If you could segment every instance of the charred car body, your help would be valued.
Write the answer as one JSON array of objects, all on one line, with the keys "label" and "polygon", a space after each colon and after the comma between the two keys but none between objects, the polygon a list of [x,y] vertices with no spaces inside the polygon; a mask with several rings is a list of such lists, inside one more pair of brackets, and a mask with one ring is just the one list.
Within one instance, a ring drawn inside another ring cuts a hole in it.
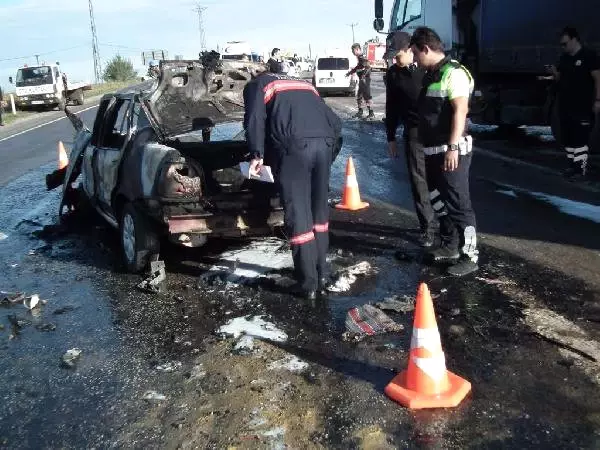
[{"label": "charred car body", "polygon": [[76,115],[66,111],[76,130],[68,167],[47,176],[47,188],[52,189],[62,185],[63,193],[59,215],[69,214],[80,207],[82,201],[89,204],[114,227],[119,229],[124,260],[128,270],[134,272],[142,271],[150,260],[158,255],[160,239],[166,237],[178,244],[191,247],[204,245],[208,236],[233,237],[266,235],[283,224],[283,214],[275,184],[246,179],[239,169],[239,163],[252,159],[243,137],[230,140],[209,142],[206,131],[220,123],[240,120],[243,116],[243,87],[251,77],[252,63],[202,61],[162,61],[160,76],[157,80],[121,93],[106,95],[101,100],[93,128],[89,130]]}]

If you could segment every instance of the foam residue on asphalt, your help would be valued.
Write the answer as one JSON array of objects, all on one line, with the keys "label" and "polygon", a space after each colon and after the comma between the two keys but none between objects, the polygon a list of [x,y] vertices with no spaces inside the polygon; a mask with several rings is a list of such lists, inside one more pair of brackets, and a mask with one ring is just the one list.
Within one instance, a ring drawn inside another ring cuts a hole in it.
[{"label": "foam residue on asphalt", "polygon": [[219,328],[218,333],[234,337],[236,339],[243,335],[247,335],[253,337],[265,339],[277,342],[285,342],[288,337],[286,333],[278,328],[273,324],[264,320],[262,317],[258,316],[251,317],[245,316],[247,317],[238,317],[231,320]]},{"label": "foam residue on asphalt", "polygon": [[227,251],[218,256],[219,262],[210,268],[210,272],[225,272],[227,275],[227,281],[234,282],[241,282],[251,279],[255,279],[264,275],[269,272],[293,267],[293,262],[290,251],[285,249],[286,243],[280,239],[272,238],[254,241],[242,248]]},{"label": "foam residue on asphalt", "polygon": [[341,270],[335,275],[334,280],[327,288],[328,291],[333,292],[347,292],[356,281],[358,276],[367,276],[373,272],[372,266],[368,262],[364,261],[357,264]]}]

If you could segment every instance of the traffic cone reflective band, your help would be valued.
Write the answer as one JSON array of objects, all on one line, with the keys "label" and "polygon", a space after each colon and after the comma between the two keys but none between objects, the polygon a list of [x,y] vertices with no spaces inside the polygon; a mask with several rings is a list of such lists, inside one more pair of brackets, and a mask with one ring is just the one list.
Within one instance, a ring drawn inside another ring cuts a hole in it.
[{"label": "traffic cone reflective band", "polygon": [[408,368],[395,377],[385,388],[385,392],[388,397],[406,407],[413,409],[456,407],[471,390],[471,383],[446,369],[445,359],[437,326],[433,304],[427,284],[422,283],[419,287],[416,303],[415,313]]},{"label": "traffic cone reflective band", "polygon": [[69,160],[64,146],[61,140],[58,143],[58,169],[60,170],[68,166],[69,162]]},{"label": "traffic cone reflective band", "polygon": [[342,202],[336,205],[336,208],[353,211],[363,209],[369,206],[369,203],[361,201],[358,184],[352,157],[348,159],[346,170],[346,181],[342,199]]}]

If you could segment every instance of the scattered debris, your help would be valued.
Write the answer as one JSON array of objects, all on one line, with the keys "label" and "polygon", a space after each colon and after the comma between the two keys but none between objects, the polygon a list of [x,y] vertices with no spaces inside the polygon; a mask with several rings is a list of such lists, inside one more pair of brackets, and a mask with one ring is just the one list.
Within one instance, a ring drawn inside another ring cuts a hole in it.
[{"label": "scattered debris", "polygon": [[461,314],[461,310],[458,308],[454,308],[450,311],[450,315],[453,317],[459,316]]},{"label": "scattered debris", "polygon": [[137,287],[141,290],[148,292],[155,293],[160,293],[161,291],[162,283],[166,280],[166,276],[165,265],[164,261],[152,261],[150,264],[150,276],[140,283]]},{"label": "scattered debris", "polygon": [[478,280],[490,285],[514,285],[517,283],[516,282],[508,280],[495,279],[491,279],[482,277],[474,277]]},{"label": "scattered debris", "polygon": [[29,310],[31,310],[35,308],[39,305],[40,301],[39,295],[35,294],[33,296],[27,297],[23,300],[23,305]]},{"label": "scattered debris", "polygon": [[60,308],[56,310],[51,314],[56,315],[61,315],[65,313],[73,311],[79,308],[71,305],[67,305],[67,306]]},{"label": "scattered debris", "polygon": [[12,314],[8,316],[8,321],[12,324],[16,331],[17,331],[27,326],[31,325],[30,321],[26,319],[24,319],[13,314]]},{"label": "scattered debris", "polygon": [[205,378],[207,373],[202,364],[197,364],[192,367],[189,373],[185,374],[189,382],[190,381]]},{"label": "scattered debris", "polygon": [[279,329],[273,324],[262,319],[262,316],[256,316],[249,318],[249,316],[235,318],[229,321],[218,329],[218,333],[231,336],[237,339],[244,334],[250,336],[278,342],[285,342],[288,337],[286,333]]},{"label": "scattered debris", "polygon": [[57,326],[51,323],[46,323],[44,324],[39,324],[34,327],[39,331],[46,332],[56,331],[56,327]]},{"label": "scattered debris", "polygon": [[167,373],[171,373],[176,371],[182,368],[182,363],[178,361],[171,361],[173,362],[168,362],[161,365],[158,365],[155,369],[158,371]]},{"label": "scattered debris", "polygon": [[251,354],[254,350],[254,339],[252,336],[244,335],[238,341],[234,347],[234,353],[240,355],[247,355]]},{"label": "scattered debris", "polygon": [[274,362],[273,362],[267,366],[267,370],[287,370],[291,372],[301,372],[308,369],[309,365],[307,362],[300,360],[297,356],[290,355],[282,359]]},{"label": "scattered debris", "polygon": [[458,325],[451,325],[448,330],[450,334],[454,335],[455,336],[462,336],[465,334],[466,330],[464,326]]},{"label": "scattered debris", "polygon": [[385,298],[383,302],[379,302],[374,305],[381,310],[388,311],[393,311],[401,313],[407,313],[413,311],[415,307],[415,298],[407,295],[398,296],[396,295],[394,296]]},{"label": "scattered debris", "polygon": [[150,403],[155,402],[161,402],[166,400],[167,398],[166,396],[162,394],[152,390],[150,390],[145,392],[142,398],[146,401]]},{"label": "scattered debris", "polygon": [[333,277],[336,281],[330,284],[327,288],[328,291],[333,292],[344,292],[349,290],[356,281],[358,276],[367,276],[374,272],[374,270],[369,262],[364,261],[357,264],[338,271]]},{"label": "scattered debris", "polygon": [[21,302],[25,299],[25,295],[22,293],[16,293],[0,292],[0,305],[9,307]]},{"label": "scattered debris", "polygon": [[390,332],[398,332],[403,330],[404,326],[395,322],[385,313],[372,305],[365,305],[360,307],[356,307],[349,310],[347,314],[345,323],[347,332],[357,340],[363,337]]},{"label": "scattered debris", "polygon": [[69,368],[73,368],[76,364],[79,359],[80,359],[82,352],[83,351],[78,348],[74,348],[69,350],[62,356],[62,362],[65,367]]}]

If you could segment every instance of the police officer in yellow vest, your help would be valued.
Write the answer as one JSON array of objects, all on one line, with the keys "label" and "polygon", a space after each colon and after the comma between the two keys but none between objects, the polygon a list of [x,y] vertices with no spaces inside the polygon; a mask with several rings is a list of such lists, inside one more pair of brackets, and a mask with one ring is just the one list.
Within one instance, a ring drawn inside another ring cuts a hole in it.
[{"label": "police officer in yellow vest", "polygon": [[469,99],[474,87],[473,77],[465,67],[445,55],[442,41],[435,31],[426,27],[418,27],[411,38],[411,45],[416,62],[427,70],[419,100],[419,138],[424,148],[427,178],[432,205],[440,221],[441,246],[430,254],[431,260],[440,263],[453,263],[448,269],[449,274],[457,276],[467,275],[478,269],[478,255],[476,233],[476,221],[470,198],[469,175],[472,156],[472,138],[466,134],[466,127]]}]

